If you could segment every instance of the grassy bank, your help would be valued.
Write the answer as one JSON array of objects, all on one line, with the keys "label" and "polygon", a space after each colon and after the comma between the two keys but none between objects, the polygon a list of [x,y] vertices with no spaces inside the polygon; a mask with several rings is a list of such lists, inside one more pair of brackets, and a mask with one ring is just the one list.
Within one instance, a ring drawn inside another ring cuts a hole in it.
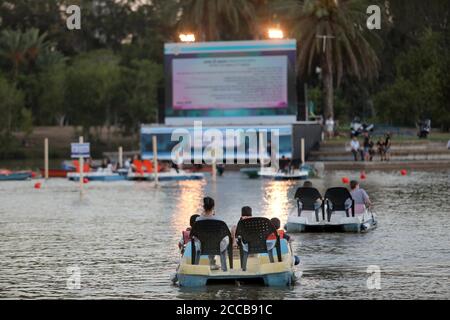
[{"label": "grassy bank", "polygon": [[[49,157],[52,159],[66,159],[70,157],[70,143],[77,142],[80,132],[79,128],[73,127],[35,127],[30,135],[26,137],[23,133],[14,134],[14,138],[11,142],[8,150],[0,150],[1,159],[6,160],[31,160],[43,158],[44,146],[45,137],[49,139]],[[95,132],[91,131],[92,138],[87,140],[91,145],[91,155],[95,158],[101,158],[104,152],[117,150],[120,145],[126,150],[135,150],[139,149],[139,136],[124,136],[118,130],[113,128],[109,135],[107,130],[104,128]]]}]

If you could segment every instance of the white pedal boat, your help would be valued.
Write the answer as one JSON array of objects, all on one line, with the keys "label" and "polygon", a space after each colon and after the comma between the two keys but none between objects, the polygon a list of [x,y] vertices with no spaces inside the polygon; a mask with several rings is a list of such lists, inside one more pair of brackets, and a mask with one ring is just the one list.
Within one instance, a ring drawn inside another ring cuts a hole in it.
[{"label": "white pedal boat", "polygon": [[[197,180],[201,180],[205,178],[205,175],[202,173],[197,173],[189,172],[182,170],[177,171],[173,169],[169,170],[171,171],[165,172],[158,172],[158,181],[174,181]],[[155,181],[155,173],[145,173],[147,172],[141,173],[131,172],[127,175],[128,180],[142,180]]]},{"label": "white pedal boat", "polygon": [[[183,287],[201,287],[219,281],[243,282],[254,279],[260,279],[266,286],[275,287],[284,287],[294,285],[297,279],[294,267],[295,259],[289,244],[285,239],[280,239],[276,230],[267,218],[256,217],[239,221],[236,231],[236,236],[239,240],[239,252],[234,252],[230,230],[223,221],[215,220],[208,220],[196,221],[190,234],[200,241],[201,245],[197,247],[194,240],[190,240],[186,247],[175,276],[172,280]],[[219,258],[223,269],[211,270],[209,258],[211,255]],[[266,240],[269,234],[276,234],[276,240]],[[224,239],[228,239],[228,245],[224,248],[220,248]]]},{"label": "white pedal boat", "polygon": [[269,167],[270,168],[261,168],[258,172],[258,176],[265,178],[276,180],[305,180],[307,179],[309,175],[309,171],[300,169],[299,171],[298,169],[287,173],[285,172],[278,171],[274,169]]},{"label": "white pedal boat", "polygon": [[316,188],[299,188],[296,193],[297,207],[293,209],[288,218],[285,228],[289,233],[300,232],[365,232],[377,226],[377,220],[375,214],[370,211],[366,208],[355,205],[350,193],[346,188],[332,188],[327,190],[323,199]]}]

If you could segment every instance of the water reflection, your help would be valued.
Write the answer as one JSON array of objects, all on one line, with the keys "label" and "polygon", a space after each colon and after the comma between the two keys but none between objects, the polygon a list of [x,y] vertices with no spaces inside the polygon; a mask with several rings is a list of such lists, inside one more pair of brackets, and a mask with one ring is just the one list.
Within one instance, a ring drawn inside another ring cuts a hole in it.
[{"label": "water reflection", "polygon": [[268,181],[266,185],[264,185],[262,190],[263,194],[264,205],[262,213],[262,216],[269,218],[278,217],[282,221],[286,221],[289,211],[292,206],[292,199],[289,197],[290,193],[289,191],[297,186],[296,182],[288,181]]},{"label": "water reflection", "polygon": [[201,212],[201,206],[202,200],[204,193],[205,182],[201,181],[180,181],[177,186],[177,188],[178,192],[175,192],[172,201],[175,201],[176,205],[171,215],[171,222],[170,224],[172,231],[178,234],[188,226],[191,215]]}]

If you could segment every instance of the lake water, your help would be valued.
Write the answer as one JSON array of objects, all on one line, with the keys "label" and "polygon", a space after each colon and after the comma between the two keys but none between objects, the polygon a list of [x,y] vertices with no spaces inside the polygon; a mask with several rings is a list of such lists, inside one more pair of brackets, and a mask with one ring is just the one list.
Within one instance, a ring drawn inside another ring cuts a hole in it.
[{"label": "lake water", "polygon": [[[278,217],[285,223],[289,211],[295,204],[292,197],[299,182],[280,182],[248,179],[237,172],[228,172],[215,183],[196,181],[163,184],[157,188],[151,183],[118,182],[114,183],[89,183],[81,201],[76,183],[54,179],[43,184],[42,189],[35,191],[33,181],[0,183],[0,298],[134,298],[157,299],[327,299],[411,299],[450,298],[450,171],[432,171],[428,172],[412,172],[404,177],[396,172],[370,172],[363,186],[372,198],[379,221],[379,228],[365,234],[294,234],[294,252],[303,260],[296,273],[303,275],[293,288],[276,289],[256,286],[217,285],[195,290],[171,285],[170,276],[175,270],[179,257],[177,243],[192,214],[199,213],[202,197],[209,195],[216,199],[216,211],[230,226],[238,221],[241,205],[251,205],[256,216]],[[322,193],[328,187],[342,185],[340,177],[358,178],[358,172],[325,172],[323,179],[314,179],[313,183]],[[367,269],[371,264],[381,268],[381,289],[369,290],[367,286]],[[80,290],[67,288],[68,268],[79,267],[81,286]]]}]

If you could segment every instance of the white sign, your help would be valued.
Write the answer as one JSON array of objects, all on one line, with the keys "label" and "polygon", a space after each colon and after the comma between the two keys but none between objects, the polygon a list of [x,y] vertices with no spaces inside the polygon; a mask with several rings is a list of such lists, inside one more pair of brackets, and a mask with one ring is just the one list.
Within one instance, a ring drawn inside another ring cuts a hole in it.
[{"label": "white sign", "polygon": [[90,156],[90,143],[72,143],[71,146],[71,157],[74,158],[89,158]]}]

